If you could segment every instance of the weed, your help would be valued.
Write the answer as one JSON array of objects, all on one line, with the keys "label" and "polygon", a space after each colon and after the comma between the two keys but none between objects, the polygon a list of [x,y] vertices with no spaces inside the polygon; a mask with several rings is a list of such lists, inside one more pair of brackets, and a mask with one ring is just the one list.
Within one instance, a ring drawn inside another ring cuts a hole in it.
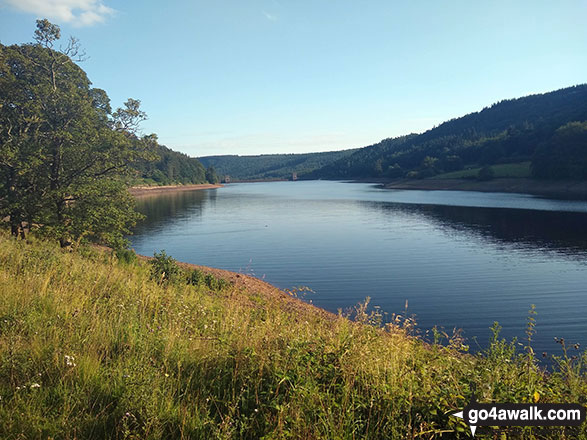
[{"label": "weed", "polygon": [[[199,270],[184,269],[162,251],[151,263],[120,264],[117,257],[63,251],[52,245],[39,241],[28,244],[0,236],[0,438],[108,439],[112,438],[275,439],[384,439],[467,439],[470,434],[462,421],[449,415],[467,404],[473,391],[482,402],[587,403],[586,355],[578,345],[559,339],[563,355],[554,357],[556,367],[550,372],[540,369],[530,348],[534,327],[534,314],[530,314],[527,349],[517,352],[517,341],[502,340],[498,323],[494,325],[490,346],[482,353],[470,355],[459,333],[448,334],[437,330],[435,344],[428,344],[416,336],[415,322],[406,310],[382,326],[382,312],[363,303],[354,308],[354,322],[343,316],[330,315],[289,298],[243,289]],[[476,438],[553,439],[587,439],[584,428],[479,428]]]}]

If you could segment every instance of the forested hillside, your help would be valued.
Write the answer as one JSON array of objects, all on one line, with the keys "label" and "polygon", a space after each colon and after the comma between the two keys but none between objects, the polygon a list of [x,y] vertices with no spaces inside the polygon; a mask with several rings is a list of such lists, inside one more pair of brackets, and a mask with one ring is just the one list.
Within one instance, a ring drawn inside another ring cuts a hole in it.
[{"label": "forested hillside", "polygon": [[367,178],[371,177],[402,178],[423,178],[468,168],[507,163],[531,162],[531,169],[534,177],[543,178],[587,179],[587,91],[587,85],[583,84],[548,93],[502,101],[480,111],[444,123],[422,134],[387,139],[358,151],[310,173],[305,178]]},{"label": "forested hillside", "polygon": [[250,156],[229,155],[200,157],[199,159],[205,167],[214,167],[219,176],[229,176],[233,180],[289,179],[294,172],[300,177],[317,169],[324,167],[333,162],[347,157],[357,150],[350,150],[301,154],[273,154]]},{"label": "forested hillside", "polygon": [[134,167],[138,172],[141,179],[147,184],[165,185],[177,183],[182,184],[190,184],[207,183],[206,171],[203,165],[197,159],[190,157],[183,153],[177,152],[153,141],[150,150],[155,155],[155,160],[151,161],[139,161]]}]

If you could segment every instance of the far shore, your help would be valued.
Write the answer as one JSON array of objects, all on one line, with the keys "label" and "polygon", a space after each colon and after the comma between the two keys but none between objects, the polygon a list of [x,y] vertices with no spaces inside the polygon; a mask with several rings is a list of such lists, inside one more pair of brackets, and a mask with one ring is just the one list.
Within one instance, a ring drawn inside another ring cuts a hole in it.
[{"label": "far shore", "polygon": [[129,191],[135,197],[155,195],[166,193],[178,192],[183,191],[199,190],[212,189],[223,187],[223,185],[219,184],[191,184],[187,185],[176,185],[154,186],[138,186],[130,188]]},{"label": "far shore", "polygon": [[379,182],[383,188],[388,189],[417,190],[438,190],[461,191],[499,192],[528,194],[554,198],[587,200],[587,181],[547,181],[524,178],[497,178],[486,181],[482,181],[463,179],[432,179],[410,180],[405,179],[393,181]]},{"label": "far shore", "polygon": [[[404,179],[392,180],[391,179],[364,179],[354,180],[358,183],[376,183],[385,189],[408,190],[431,190],[493,192],[518,193],[561,199],[587,200],[587,181],[551,181],[526,178],[497,178],[486,181],[481,181],[470,179],[437,179],[433,178],[423,179]],[[143,186],[132,187],[128,190],[134,197],[140,197],[186,191],[222,188],[223,184],[190,184],[188,185]],[[270,180],[263,181],[240,181],[240,183],[269,182]]]}]

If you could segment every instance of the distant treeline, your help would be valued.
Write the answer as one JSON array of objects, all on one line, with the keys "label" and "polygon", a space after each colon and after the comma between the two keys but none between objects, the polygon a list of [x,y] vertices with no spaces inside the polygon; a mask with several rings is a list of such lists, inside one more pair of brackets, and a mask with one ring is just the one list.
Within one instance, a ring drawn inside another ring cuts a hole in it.
[{"label": "distant treeline", "polygon": [[411,135],[386,139],[376,144],[360,149],[352,154],[302,176],[302,178],[324,178],[337,179],[360,178],[425,178],[466,168],[481,167],[499,164],[531,161],[532,175],[537,178],[562,179],[587,179],[587,85],[579,85],[548,93],[502,101],[480,111],[444,123],[420,135]]},{"label": "distant treeline", "polygon": [[155,142],[150,149],[156,156],[155,161],[142,161],[133,166],[138,172],[140,177],[145,183],[158,185],[181,184],[218,183],[218,179],[213,169],[206,170],[200,161],[183,153],[177,152]]},{"label": "distant treeline", "polygon": [[250,156],[227,155],[200,157],[199,159],[205,167],[214,167],[221,178],[228,176],[233,180],[253,180],[290,179],[295,172],[298,176],[306,175],[335,161],[348,157],[357,149],[340,151],[299,154],[273,154]]}]

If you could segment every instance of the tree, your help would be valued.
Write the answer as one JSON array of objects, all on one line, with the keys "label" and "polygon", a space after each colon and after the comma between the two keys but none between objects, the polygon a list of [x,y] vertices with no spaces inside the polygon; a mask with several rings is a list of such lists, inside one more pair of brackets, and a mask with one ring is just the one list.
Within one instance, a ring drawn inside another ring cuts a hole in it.
[{"label": "tree", "polygon": [[25,227],[36,225],[42,233],[59,240],[62,246],[89,237],[113,244],[120,244],[124,235],[139,216],[132,208],[132,201],[126,190],[131,172],[130,165],[139,158],[145,158],[145,145],[136,135],[137,124],[147,116],[139,108],[140,102],[129,98],[124,108],[112,113],[108,97],[103,90],[93,88],[85,73],[74,61],[83,59],[77,41],[72,38],[64,51],[54,51],[51,46],[61,37],[59,27],[45,20],[38,20],[35,35],[36,44],[0,46],[1,65],[0,78],[0,180],[0,213],[10,218],[12,234],[24,236]]},{"label": "tree", "polygon": [[583,122],[571,122],[557,129],[553,136],[538,148],[532,160],[532,172],[535,177],[550,179],[587,179],[587,121]]},{"label": "tree", "polygon": [[206,173],[206,179],[209,183],[213,184],[217,184],[219,181],[215,168],[211,166],[207,168]]}]

